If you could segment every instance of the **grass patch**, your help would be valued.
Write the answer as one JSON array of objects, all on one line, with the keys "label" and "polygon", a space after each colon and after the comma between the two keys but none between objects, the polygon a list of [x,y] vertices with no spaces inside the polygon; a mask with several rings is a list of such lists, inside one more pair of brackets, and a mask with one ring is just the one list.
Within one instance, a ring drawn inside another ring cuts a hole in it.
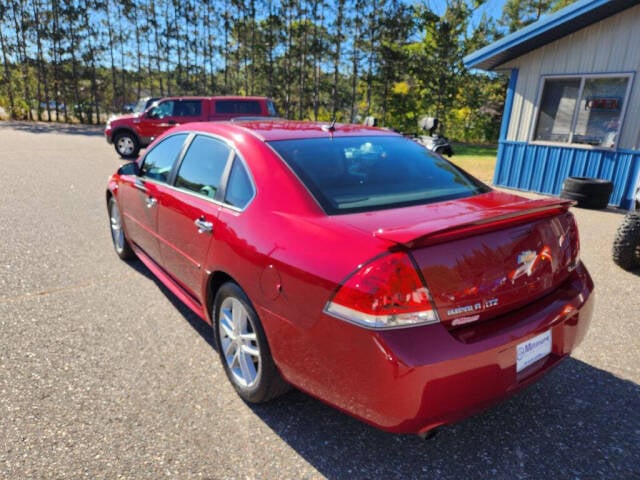
[{"label": "grass patch", "polygon": [[495,168],[497,152],[497,146],[472,145],[464,144],[453,144],[454,155],[449,160],[456,165],[462,168],[482,181],[486,183],[492,183]]}]

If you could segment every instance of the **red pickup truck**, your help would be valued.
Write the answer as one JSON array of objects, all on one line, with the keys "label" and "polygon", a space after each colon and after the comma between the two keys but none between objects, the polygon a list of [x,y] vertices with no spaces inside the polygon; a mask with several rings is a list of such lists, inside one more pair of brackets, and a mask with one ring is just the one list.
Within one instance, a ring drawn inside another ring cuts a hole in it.
[{"label": "red pickup truck", "polygon": [[113,144],[117,153],[124,158],[133,158],[137,156],[140,149],[147,146],[157,137],[173,126],[185,123],[203,121],[220,121],[240,117],[274,117],[278,115],[274,102],[270,99],[265,97],[215,96],[213,97],[166,97],[153,104],[144,112],[121,116],[108,120],[105,129],[105,135],[108,143]]}]

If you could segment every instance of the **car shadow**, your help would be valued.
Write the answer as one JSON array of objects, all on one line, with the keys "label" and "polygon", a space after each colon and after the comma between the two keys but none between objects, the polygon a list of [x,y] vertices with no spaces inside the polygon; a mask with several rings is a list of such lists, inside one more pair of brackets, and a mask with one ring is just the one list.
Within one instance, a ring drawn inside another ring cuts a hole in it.
[{"label": "car shadow", "polygon": [[24,121],[0,121],[0,129],[8,129],[38,134],[49,133],[62,133],[71,135],[94,136],[104,136],[104,125],[95,125],[73,124],[53,122],[46,122],[36,121],[32,122]]},{"label": "car shadow", "polygon": [[[383,432],[351,417],[296,389],[267,404],[248,406],[264,423],[323,476],[329,479],[425,479],[545,479],[640,479],[640,386],[573,358],[568,358],[540,381],[509,399],[480,414],[455,424],[442,427],[434,438],[423,440],[415,435],[399,435]],[[132,261],[129,266],[154,282],[190,325],[214,348],[212,329],[179,300],[139,261]]]},{"label": "car shadow", "polygon": [[180,300],[159,280],[153,274],[138,258],[125,262],[128,266],[151,281],[153,281],[158,288],[170,302],[173,306],[184,318],[199,335],[215,350],[215,346],[212,328],[197,315],[192,311]]},{"label": "car shadow", "polygon": [[575,359],[568,359],[539,383],[505,402],[483,413],[456,424],[442,428],[434,438],[423,440],[416,436],[388,434],[368,426],[302,393],[296,391],[270,404],[251,407],[253,411],[278,435],[327,478],[402,478],[477,479],[552,478],[640,478],[640,387]]}]

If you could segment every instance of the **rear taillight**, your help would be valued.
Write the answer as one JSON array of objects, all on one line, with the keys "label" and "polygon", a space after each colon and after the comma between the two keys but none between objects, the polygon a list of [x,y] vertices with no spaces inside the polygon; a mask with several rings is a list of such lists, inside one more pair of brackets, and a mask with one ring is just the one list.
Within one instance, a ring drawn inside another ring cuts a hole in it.
[{"label": "rear taillight", "polygon": [[437,323],[438,317],[429,299],[429,292],[420,277],[412,261],[406,253],[397,252],[379,257],[361,267],[348,277],[336,291],[333,297],[325,306],[325,312],[337,318],[370,328],[395,328]]},{"label": "rear taillight", "polygon": [[569,216],[570,223],[568,229],[570,237],[571,258],[570,259],[569,268],[570,272],[576,268],[580,261],[580,247],[579,232],[577,223],[574,215],[569,212],[568,216]]}]

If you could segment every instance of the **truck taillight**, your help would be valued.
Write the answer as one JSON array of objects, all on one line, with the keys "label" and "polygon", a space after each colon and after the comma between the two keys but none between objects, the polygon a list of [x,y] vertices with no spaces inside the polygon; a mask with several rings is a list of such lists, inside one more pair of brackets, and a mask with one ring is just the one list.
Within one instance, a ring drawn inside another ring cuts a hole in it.
[{"label": "truck taillight", "polygon": [[409,255],[401,252],[385,254],[360,267],[343,282],[325,307],[325,312],[337,318],[366,327],[379,329],[404,327],[436,323],[439,319],[431,303],[429,293]]}]

